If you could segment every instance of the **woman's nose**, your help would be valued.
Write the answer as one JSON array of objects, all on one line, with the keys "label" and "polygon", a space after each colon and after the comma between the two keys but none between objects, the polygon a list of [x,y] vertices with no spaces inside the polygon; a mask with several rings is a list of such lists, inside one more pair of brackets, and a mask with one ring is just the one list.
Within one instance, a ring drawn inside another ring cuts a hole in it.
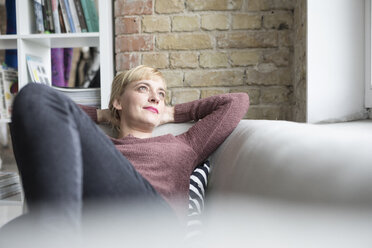
[{"label": "woman's nose", "polygon": [[151,92],[149,96],[149,102],[153,103],[158,104],[160,100],[156,93],[155,92]]}]

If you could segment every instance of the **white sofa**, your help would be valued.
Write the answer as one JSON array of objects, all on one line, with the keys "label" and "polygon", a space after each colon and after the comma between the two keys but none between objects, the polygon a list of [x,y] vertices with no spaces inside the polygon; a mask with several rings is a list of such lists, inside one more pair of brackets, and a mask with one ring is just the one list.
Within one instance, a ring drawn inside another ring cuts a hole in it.
[{"label": "white sofa", "polygon": [[[212,169],[207,193],[206,206],[203,215],[203,233],[191,244],[200,247],[336,247],[372,247],[372,120],[332,124],[313,125],[282,121],[254,120],[242,120],[236,129],[228,138],[210,157]],[[102,231],[102,222],[95,219],[86,247],[95,247],[97,242],[104,242],[107,247],[122,247],[123,243],[137,247],[164,247],[164,242],[171,247],[183,247],[170,228],[162,221],[152,216],[146,225],[136,227],[129,224],[129,229],[118,228],[113,221]],[[168,124],[158,127],[155,131],[155,136],[167,133],[179,134],[187,130],[193,124]],[[151,235],[143,238],[146,227]],[[130,234],[130,241],[125,234]]]},{"label": "white sofa", "polygon": [[[205,233],[203,240],[208,247],[289,247],[371,247],[372,240],[372,120],[329,124],[308,124],[285,121],[253,120],[242,120],[236,129],[220,147],[210,157],[212,169],[207,193],[206,208],[204,213]],[[156,135],[171,132],[177,134],[186,130],[191,124],[168,124],[157,129]]]}]

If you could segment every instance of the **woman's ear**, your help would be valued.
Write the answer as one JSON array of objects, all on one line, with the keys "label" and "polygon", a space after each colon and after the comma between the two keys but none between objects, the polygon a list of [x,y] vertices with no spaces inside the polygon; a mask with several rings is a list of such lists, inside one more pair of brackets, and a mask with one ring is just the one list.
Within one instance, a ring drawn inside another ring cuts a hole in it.
[{"label": "woman's ear", "polygon": [[120,102],[116,99],[115,99],[113,103],[113,107],[117,110],[122,110],[122,107]]}]

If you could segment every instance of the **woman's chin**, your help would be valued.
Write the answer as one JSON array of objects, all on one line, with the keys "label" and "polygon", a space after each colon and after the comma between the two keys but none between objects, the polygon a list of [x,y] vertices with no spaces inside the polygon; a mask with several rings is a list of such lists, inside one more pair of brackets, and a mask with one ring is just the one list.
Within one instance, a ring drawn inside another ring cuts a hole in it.
[{"label": "woman's chin", "polygon": [[159,120],[155,120],[151,119],[152,120],[148,120],[148,123],[147,121],[146,125],[149,130],[153,130],[154,129],[158,126],[160,125],[160,121]]}]

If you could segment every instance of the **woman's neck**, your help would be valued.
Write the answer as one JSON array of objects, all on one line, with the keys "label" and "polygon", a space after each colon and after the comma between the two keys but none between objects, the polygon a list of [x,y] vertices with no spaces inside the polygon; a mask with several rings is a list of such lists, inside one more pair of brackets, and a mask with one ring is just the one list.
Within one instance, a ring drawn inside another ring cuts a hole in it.
[{"label": "woman's neck", "polygon": [[145,131],[131,128],[125,127],[121,127],[118,137],[119,139],[122,138],[127,137],[125,136],[131,135],[137,138],[141,138],[141,139],[145,138],[149,138],[152,137],[152,131]]}]

